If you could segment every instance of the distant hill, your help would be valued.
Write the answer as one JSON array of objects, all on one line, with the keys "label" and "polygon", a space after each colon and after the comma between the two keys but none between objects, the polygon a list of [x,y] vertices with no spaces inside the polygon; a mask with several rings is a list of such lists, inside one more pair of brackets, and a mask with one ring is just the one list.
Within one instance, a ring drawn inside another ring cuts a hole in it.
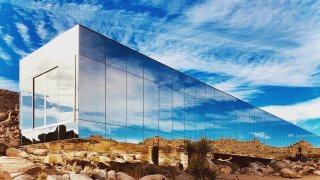
[{"label": "distant hill", "polygon": [[4,113],[9,111],[11,110],[15,110],[16,106],[20,105],[19,104],[19,93],[7,90],[1,89],[0,90],[0,113]]}]

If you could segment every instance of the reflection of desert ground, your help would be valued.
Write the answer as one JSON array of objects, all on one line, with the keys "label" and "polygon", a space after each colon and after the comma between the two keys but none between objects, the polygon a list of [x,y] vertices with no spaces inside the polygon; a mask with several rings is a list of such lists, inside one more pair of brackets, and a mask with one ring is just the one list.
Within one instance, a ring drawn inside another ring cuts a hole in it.
[{"label": "reflection of desert ground", "polygon": [[[238,179],[241,180],[282,180],[285,178],[278,176],[267,176],[263,177],[255,175],[224,175],[220,174],[219,176],[218,174],[217,180],[233,179],[237,179],[236,177],[240,178]],[[307,176],[304,176],[300,178],[295,178],[298,180],[320,180],[320,177],[316,175],[311,175]],[[284,179],[288,179],[290,178],[286,178]]]}]

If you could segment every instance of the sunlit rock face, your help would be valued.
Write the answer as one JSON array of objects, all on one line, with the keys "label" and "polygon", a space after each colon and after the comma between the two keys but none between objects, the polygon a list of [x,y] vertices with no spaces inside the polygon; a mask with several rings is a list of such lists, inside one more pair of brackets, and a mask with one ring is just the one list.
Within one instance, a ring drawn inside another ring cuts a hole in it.
[{"label": "sunlit rock face", "polygon": [[19,118],[19,95],[18,93],[6,90],[1,90],[0,88],[0,147],[1,145],[3,150],[0,154],[4,154],[4,147],[18,147],[20,144],[20,139]]}]

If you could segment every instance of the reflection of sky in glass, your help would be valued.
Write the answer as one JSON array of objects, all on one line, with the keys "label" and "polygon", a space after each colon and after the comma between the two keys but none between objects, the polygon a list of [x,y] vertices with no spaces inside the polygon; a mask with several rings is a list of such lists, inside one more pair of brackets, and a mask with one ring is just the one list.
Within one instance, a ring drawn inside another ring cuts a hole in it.
[{"label": "reflection of sky in glass", "polygon": [[[311,133],[278,118],[255,107],[194,79],[184,74],[166,66],[100,35],[85,29],[80,31],[79,84],[79,119],[94,121],[99,123],[84,121],[79,122],[80,137],[86,137],[96,134],[123,142],[137,143],[146,138],[150,138],[158,135],[168,139],[184,137],[194,139],[206,136],[210,139],[231,138],[246,141],[256,138],[269,145],[280,146],[287,146],[301,140],[306,140],[315,145],[319,145],[319,138]],[[37,87],[35,94],[35,106],[37,113],[36,118],[46,115],[47,123],[56,121],[57,113],[60,122],[74,118],[75,93],[75,72],[70,70],[76,68],[74,61],[62,59],[56,62],[42,63],[38,61],[34,63],[32,73],[42,71],[58,64],[58,73],[47,74],[47,100],[45,104],[41,87]],[[22,117],[31,117],[32,88],[22,85]],[[28,72],[24,70],[22,79],[26,79]],[[23,121],[21,127],[31,126]],[[55,79],[59,79],[59,84],[52,83]],[[48,108],[43,112],[45,106]]]}]

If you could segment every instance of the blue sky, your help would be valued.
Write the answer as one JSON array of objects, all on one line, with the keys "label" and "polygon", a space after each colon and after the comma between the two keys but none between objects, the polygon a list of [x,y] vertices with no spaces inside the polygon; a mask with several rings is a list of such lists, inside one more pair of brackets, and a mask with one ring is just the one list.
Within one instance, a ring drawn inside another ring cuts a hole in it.
[{"label": "blue sky", "polygon": [[58,34],[79,23],[89,27],[105,35],[161,62],[186,73],[250,103],[320,135],[320,93],[319,88],[320,76],[320,1],[282,1],[274,0],[266,1],[236,0],[172,1],[160,0],[150,1],[146,0],[126,1],[115,0],[111,1],[89,1],[85,0],[75,1],[55,1],[51,0],[39,1],[0,0],[0,75],[0,88],[18,91],[19,72],[19,60],[26,55],[40,47]]}]

